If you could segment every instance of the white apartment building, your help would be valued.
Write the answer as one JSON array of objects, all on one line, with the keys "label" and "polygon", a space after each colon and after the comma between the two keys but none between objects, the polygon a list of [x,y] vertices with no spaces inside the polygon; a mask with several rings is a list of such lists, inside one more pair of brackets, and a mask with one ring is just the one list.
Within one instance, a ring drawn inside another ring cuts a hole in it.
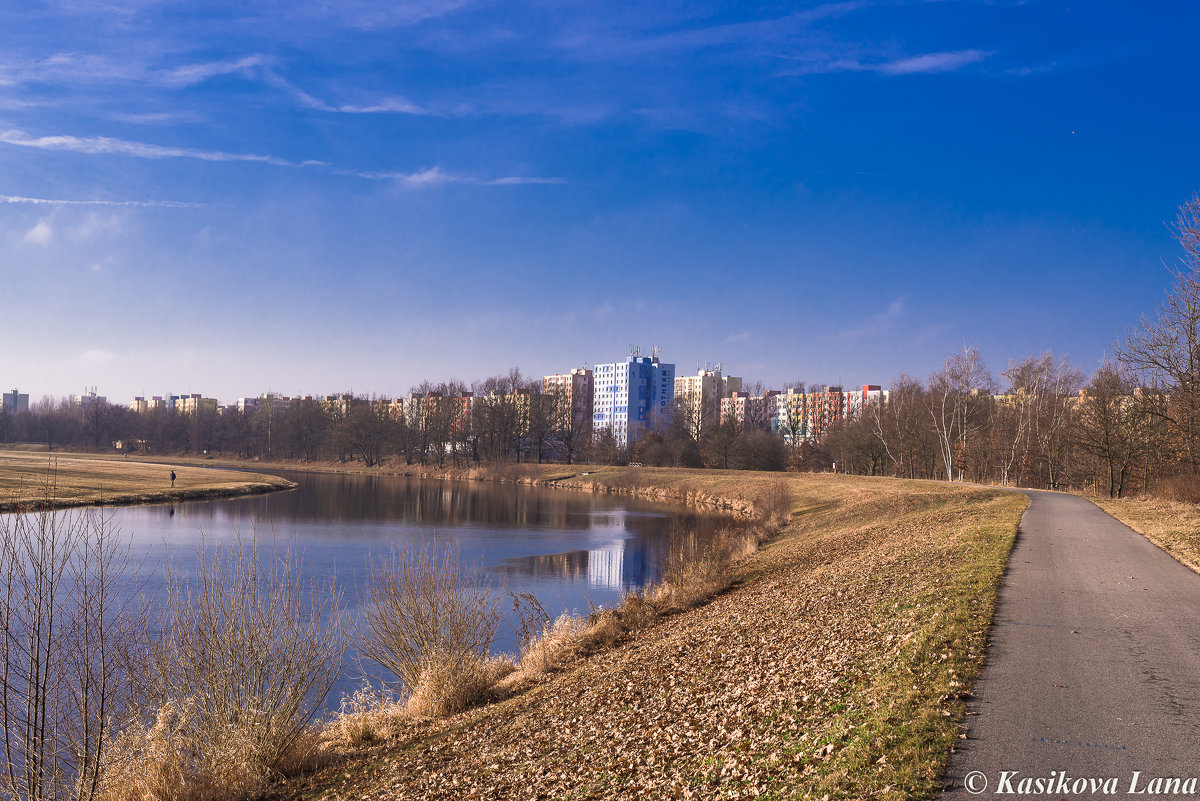
[{"label": "white apartment building", "polygon": [[641,357],[636,348],[624,362],[597,364],[594,369],[593,431],[598,432],[610,429],[619,445],[624,446],[639,441],[645,432],[663,424],[670,419],[674,401],[675,365],[660,362],[657,347],[651,357]]}]

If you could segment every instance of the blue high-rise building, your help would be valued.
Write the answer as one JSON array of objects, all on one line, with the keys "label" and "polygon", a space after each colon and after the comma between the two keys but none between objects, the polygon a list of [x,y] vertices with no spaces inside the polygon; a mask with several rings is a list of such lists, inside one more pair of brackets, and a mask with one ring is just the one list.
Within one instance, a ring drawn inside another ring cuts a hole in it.
[{"label": "blue high-rise building", "polygon": [[636,348],[624,362],[595,365],[594,372],[593,430],[598,433],[604,430],[611,430],[619,445],[623,446],[638,442],[646,431],[665,426],[670,420],[673,409],[675,365],[660,363],[657,347],[652,357],[642,357]]}]

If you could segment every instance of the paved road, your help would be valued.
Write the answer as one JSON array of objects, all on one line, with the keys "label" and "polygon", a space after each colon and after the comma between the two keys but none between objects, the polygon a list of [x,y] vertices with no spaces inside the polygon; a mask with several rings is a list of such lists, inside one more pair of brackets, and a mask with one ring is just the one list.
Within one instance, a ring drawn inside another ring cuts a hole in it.
[{"label": "paved road", "polygon": [[[987,666],[977,685],[967,720],[968,738],[951,758],[944,799],[1011,798],[1020,792],[1020,779],[1055,776],[1047,798],[1103,797],[1079,791],[1075,779],[1116,778],[1116,798],[1188,797],[1154,793],[1151,777],[1200,777],[1200,577],[1084,499],[1066,495],[1032,492],[1000,595]],[[1004,785],[1002,771],[1016,771]],[[1062,771],[1071,781],[1060,785]]]}]

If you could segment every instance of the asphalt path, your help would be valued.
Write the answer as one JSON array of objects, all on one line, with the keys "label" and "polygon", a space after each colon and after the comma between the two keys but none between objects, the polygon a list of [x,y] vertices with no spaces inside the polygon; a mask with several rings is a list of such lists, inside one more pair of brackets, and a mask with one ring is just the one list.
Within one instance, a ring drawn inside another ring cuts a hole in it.
[{"label": "asphalt path", "polygon": [[[966,722],[967,737],[950,757],[944,799],[1038,797],[1065,798],[1200,798],[1200,650],[1200,576],[1086,500],[1058,493],[1028,492],[1030,499],[1002,585],[986,666],[975,687]],[[1182,781],[1153,783],[1156,778]]]}]

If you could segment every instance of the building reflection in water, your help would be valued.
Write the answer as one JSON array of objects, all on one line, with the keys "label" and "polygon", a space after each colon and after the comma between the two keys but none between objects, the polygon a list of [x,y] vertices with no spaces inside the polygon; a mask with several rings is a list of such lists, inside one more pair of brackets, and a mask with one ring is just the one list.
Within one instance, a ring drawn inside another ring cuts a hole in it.
[{"label": "building reflection in water", "polygon": [[655,525],[648,526],[650,519],[645,515],[610,509],[605,515],[593,517],[593,532],[610,530],[614,540],[596,548],[508,559],[493,568],[493,572],[530,578],[583,583],[589,587],[623,592],[641,585],[654,578],[654,567],[662,562],[669,541],[661,517],[653,520]]}]

